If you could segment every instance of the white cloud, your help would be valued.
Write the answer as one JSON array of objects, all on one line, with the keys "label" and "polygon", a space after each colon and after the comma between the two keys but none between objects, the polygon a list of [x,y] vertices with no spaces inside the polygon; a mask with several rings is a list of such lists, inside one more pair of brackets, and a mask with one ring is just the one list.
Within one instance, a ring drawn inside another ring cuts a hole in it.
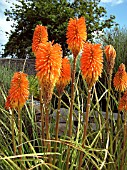
[{"label": "white cloud", "polygon": [[5,6],[9,6],[9,1],[1,0],[0,4],[1,2],[1,5]]},{"label": "white cloud", "polygon": [[124,0],[101,0],[101,2],[106,3],[111,3],[112,5],[116,5],[120,4],[124,2]]},{"label": "white cloud", "polygon": [[14,23],[11,21],[6,21],[6,18],[4,14],[5,9],[10,9],[10,5],[11,7],[13,2],[14,4],[15,0],[7,0],[9,1],[4,0],[0,0],[0,5],[1,7],[0,12],[0,52],[2,52],[2,48],[4,47],[1,47],[1,45],[7,44],[5,43],[9,40],[8,39],[6,35],[5,32],[8,32],[9,33],[12,28],[11,29],[11,25]]},{"label": "white cloud", "polygon": [[10,29],[11,31],[12,29],[11,25],[13,25],[13,21],[6,21],[6,16],[4,14],[5,9],[8,9],[9,10],[12,5],[14,8],[13,3],[19,4],[21,5],[20,1],[12,0],[0,0],[0,8],[1,6],[0,10],[0,53],[4,51],[2,51],[3,46],[2,48],[1,45],[3,45],[7,43],[8,39],[8,38],[5,33],[6,32],[10,33]]},{"label": "white cloud", "polygon": [[2,42],[4,39],[6,42],[7,39],[5,35],[5,32],[10,32],[11,28],[12,30],[11,25],[14,23],[11,21],[6,21],[6,17],[0,17],[0,36],[1,34],[0,41],[2,38]]}]

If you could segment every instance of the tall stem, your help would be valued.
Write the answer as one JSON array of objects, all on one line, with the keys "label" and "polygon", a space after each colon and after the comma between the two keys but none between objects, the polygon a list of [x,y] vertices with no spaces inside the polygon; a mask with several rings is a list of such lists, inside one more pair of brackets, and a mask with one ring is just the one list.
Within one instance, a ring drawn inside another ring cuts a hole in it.
[{"label": "tall stem", "polygon": [[[61,95],[59,95],[58,100],[58,105],[57,112],[56,123],[55,132],[56,132],[55,136],[55,140],[58,141],[59,125],[60,114],[61,100]],[[57,148],[57,142],[55,143],[54,152],[56,152]],[[56,155],[54,155],[54,165],[55,163]]]},{"label": "tall stem", "polygon": [[[99,102],[96,89],[95,86],[94,84],[95,96],[97,104],[97,110],[99,113],[100,107]],[[100,113],[99,115],[98,113],[99,126],[100,130],[101,128],[101,123],[102,125],[101,118]],[[102,142],[102,133],[100,133],[100,138]]]},{"label": "tall stem", "polygon": [[42,139],[42,144],[44,148],[45,145],[45,140],[44,142],[45,137],[44,132],[44,111],[42,97],[42,90],[40,87],[40,105],[41,119],[41,129],[42,135],[41,133]]},{"label": "tall stem", "polygon": [[[74,92],[75,78],[76,68],[76,64],[77,56],[74,56],[73,66],[72,71],[72,76],[71,91],[71,100],[70,107],[69,122],[69,129],[68,136],[71,137],[72,135],[73,124],[71,123],[73,123],[72,120],[73,112],[74,98]],[[68,170],[69,166],[70,151],[70,147],[68,147],[67,155],[66,166],[66,170]]]},{"label": "tall stem", "polygon": [[[115,142],[115,150],[117,147],[119,137],[120,127],[121,118],[120,117],[120,110],[118,110],[117,123],[117,134]],[[121,92],[119,92],[118,103],[119,103],[121,96]]]},{"label": "tall stem", "polygon": [[[51,150],[51,145],[50,140],[49,142],[50,138],[49,125],[49,103],[46,103],[45,106],[45,119],[46,133],[46,140],[49,140],[46,142],[47,144],[46,143],[47,146],[47,151],[50,152]],[[51,163],[51,155],[49,158],[49,162]]]},{"label": "tall stem", "polygon": [[112,75],[110,74],[107,76],[109,77],[108,82],[108,95],[106,105],[106,129],[108,132],[109,128],[108,120],[109,114],[109,108],[110,98],[111,84]]},{"label": "tall stem", "polygon": [[73,66],[72,73],[72,78],[71,91],[71,98],[70,109],[69,122],[69,137],[73,136],[72,135],[72,121],[73,111],[74,97],[74,90],[75,80],[76,66],[76,61],[77,57],[74,56]]},{"label": "tall stem", "polygon": [[119,170],[124,170],[124,165],[125,161],[124,163],[125,159],[125,155],[126,151],[125,153],[126,148],[126,144],[127,134],[127,122],[126,124],[127,118],[125,117],[127,117],[127,116],[126,116],[127,112],[124,112],[124,133],[123,146],[122,160],[121,163],[121,169]]},{"label": "tall stem", "polygon": [[24,72],[26,63],[27,57],[26,57],[24,61],[22,72]]},{"label": "tall stem", "polygon": [[14,110],[12,110],[12,118],[11,122],[12,126],[12,139],[13,147],[14,155],[16,155],[16,146],[15,141],[14,128],[15,119],[14,118]]},{"label": "tall stem", "polygon": [[[120,127],[120,111],[118,110],[117,125],[117,133],[119,131]],[[119,92],[119,96],[118,101],[120,101],[121,96],[121,92]]]},{"label": "tall stem", "polygon": [[109,116],[109,111],[110,97],[111,93],[110,95],[111,91],[111,88],[112,74],[108,74],[109,79],[108,80],[108,94],[106,106],[106,131],[109,132],[109,127],[110,127],[111,127],[110,140],[110,153],[113,154],[113,140],[112,136],[113,132],[113,118],[111,118],[111,122],[110,126],[109,125],[109,120],[108,122]]},{"label": "tall stem", "polygon": [[[88,90],[88,96],[87,100],[86,113],[84,123],[84,130],[82,142],[82,148],[84,148],[86,138],[87,134],[88,123],[90,108],[90,101],[91,97],[90,99],[91,95],[91,87],[89,87]],[[84,152],[80,152],[79,165],[78,170],[81,170],[82,163],[83,153]]]},{"label": "tall stem", "polygon": [[108,93],[106,105],[106,131],[109,132],[109,128],[111,126],[110,141],[110,153],[113,154],[113,142],[112,135],[113,131],[111,130],[113,130],[113,126],[112,121],[113,121],[111,118],[111,123],[109,127],[109,111],[110,98],[111,88],[112,74],[108,74],[108,79],[109,77],[108,82]]},{"label": "tall stem", "polygon": [[18,134],[19,148],[19,153],[21,156],[22,152],[22,144],[21,146],[22,142],[22,119],[21,110],[19,106],[18,108]]}]

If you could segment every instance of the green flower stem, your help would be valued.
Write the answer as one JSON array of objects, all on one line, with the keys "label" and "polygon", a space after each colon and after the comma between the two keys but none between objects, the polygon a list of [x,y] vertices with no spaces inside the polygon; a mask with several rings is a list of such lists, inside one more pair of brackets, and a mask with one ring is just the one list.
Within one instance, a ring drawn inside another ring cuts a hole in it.
[{"label": "green flower stem", "polygon": [[70,108],[69,121],[69,137],[73,136],[72,135],[72,125],[73,127],[72,122],[73,111],[74,99],[74,92],[75,80],[76,66],[76,61],[77,57],[74,56],[73,66],[72,73],[72,78],[71,91],[71,99]]},{"label": "green flower stem", "polygon": [[127,133],[127,112],[124,112],[124,133],[123,146],[123,150],[121,164],[121,169],[119,170],[124,170],[125,157],[126,153],[126,147]]},{"label": "green flower stem", "polygon": [[[74,93],[75,79],[76,68],[76,64],[77,56],[74,56],[73,66],[72,71],[72,76],[71,91],[71,100],[70,107],[69,122],[69,127],[68,136],[71,137],[72,135],[73,124],[71,123],[73,123],[72,120],[73,112],[74,98]],[[70,145],[68,148],[67,155],[66,166],[66,170],[68,170],[69,166],[70,151]]]},{"label": "green flower stem", "polygon": [[22,72],[24,72],[26,64],[27,58],[27,56],[24,61]]},{"label": "green flower stem", "polygon": [[68,146],[67,155],[66,166],[66,170],[70,169],[69,168],[69,164],[70,152],[70,146]]},{"label": "green flower stem", "polygon": [[112,118],[111,121],[111,127],[109,130],[110,125],[109,127],[109,120],[108,122],[109,116],[109,109],[110,101],[110,97],[111,93],[110,95],[111,91],[111,88],[112,74],[108,74],[108,79],[109,77],[108,82],[108,93],[106,107],[106,130],[108,133],[111,128],[111,132],[109,133],[110,135],[110,153],[113,154],[113,141],[112,134],[113,134],[112,127],[113,129],[112,122]]},{"label": "green flower stem", "polygon": [[[96,88],[94,84],[95,97],[97,102],[97,109],[98,113],[99,113],[100,107],[99,103],[99,99],[98,98]],[[100,114],[99,114],[98,115],[99,125],[100,130],[102,128],[101,125],[102,125],[101,118]],[[100,138],[102,143],[102,133],[100,133]]]},{"label": "green flower stem", "polygon": [[[82,148],[84,148],[86,138],[87,134],[88,122],[89,117],[90,107],[91,103],[90,105],[91,95],[91,87],[89,87],[88,90],[88,96],[87,100],[86,113],[84,123],[84,130],[82,142]],[[81,170],[83,156],[83,152],[80,152],[79,164],[78,169],[79,170]]]},{"label": "green flower stem", "polygon": [[[45,106],[45,121],[46,133],[46,137],[47,143],[46,141],[47,145],[46,143],[47,147],[47,152],[51,152],[51,144],[49,140],[50,140],[50,136],[49,127],[49,103],[46,103]],[[49,156],[49,161],[51,164],[51,156]]]},{"label": "green flower stem", "polygon": [[41,119],[41,127],[42,135],[41,133],[42,139],[42,146],[45,147],[45,143],[44,138],[45,140],[44,129],[44,110],[43,105],[42,94],[42,90],[40,87],[40,105]]},{"label": "green flower stem", "polygon": [[18,108],[18,135],[19,149],[19,154],[22,155],[22,119],[21,110],[19,106]]},{"label": "green flower stem", "polygon": [[[117,147],[119,139],[119,136],[120,132],[119,134],[120,130],[120,126],[121,120],[120,115],[120,111],[118,109],[117,122],[117,134],[115,142],[115,149],[117,149],[118,145]],[[121,96],[121,92],[119,92],[118,103],[119,103]]]},{"label": "green flower stem", "polygon": [[[59,125],[60,114],[61,100],[61,95],[59,95],[58,100],[58,107],[57,112],[56,123],[55,132],[56,132],[55,136],[55,140],[58,141]],[[54,152],[58,151],[57,150],[57,142],[55,143]],[[55,163],[56,155],[54,155],[54,165]]]},{"label": "green flower stem", "polygon": [[13,147],[14,155],[16,155],[16,146],[15,141],[14,128],[15,121],[14,116],[14,110],[12,110],[12,118],[11,122],[12,126],[12,139]]},{"label": "green flower stem", "polygon": [[109,75],[108,78],[109,76],[108,83],[108,95],[106,105],[106,129],[108,132],[109,128],[108,120],[109,114],[109,107],[110,99],[111,85],[112,76],[110,73]]},{"label": "green flower stem", "polygon": [[[118,110],[117,125],[117,133],[119,131],[120,127],[120,111]],[[121,96],[121,92],[119,92],[119,96],[118,101],[120,101]]]}]

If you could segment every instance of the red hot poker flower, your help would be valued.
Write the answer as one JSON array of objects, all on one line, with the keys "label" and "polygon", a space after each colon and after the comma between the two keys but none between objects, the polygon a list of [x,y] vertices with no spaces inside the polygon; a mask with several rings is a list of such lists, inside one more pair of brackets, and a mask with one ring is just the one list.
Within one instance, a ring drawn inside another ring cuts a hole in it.
[{"label": "red hot poker flower", "polygon": [[127,91],[125,91],[123,96],[120,100],[119,102],[118,109],[120,111],[127,111]]},{"label": "red hot poker flower", "polygon": [[47,28],[46,27],[41,25],[37,25],[34,32],[33,37],[32,47],[32,51],[35,53],[38,49],[38,47],[40,43],[44,43],[48,41],[48,35]]},{"label": "red hot poker flower", "polygon": [[51,98],[53,89],[57,80],[58,80],[60,73],[62,58],[62,50],[60,45],[58,44],[54,44],[54,46],[51,42],[47,42],[44,44],[40,43],[38,51],[36,53],[36,66],[37,76],[39,80],[41,88],[42,88],[43,93],[43,97],[46,102],[49,102]]},{"label": "red hot poker flower", "polygon": [[101,46],[102,45],[98,44],[85,43],[83,50],[83,51],[80,61],[82,74],[86,81],[89,86],[92,87],[96,81],[97,81],[99,76],[101,76],[103,66],[102,61],[103,63],[103,57],[102,59],[103,53],[101,47]]},{"label": "red hot poker flower", "polygon": [[5,104],[5,106],[8,110],[9,108],[12,109],[16,109],[20,108],[21,109],[24,105],[26,102],[27,99],[28,101],[29,93],[28,88],[29,84],[28,82],[27,75],[22,72],[16,72],[13,77],[11,81],[11,84],[8,97],[7,96],[7,100]]},{"label": "red hot poker flower", "polygon": [[113,46],[112,45],[108,45],[106,46],[105,47],[105,52],[107,61],[110,61],[112,57],[113,58],[116,58],[116,52]]},{"label": "red hot poker flower", "polygon": [[113,46],[112,45],[108,45],[104,47],[106,48],[104,50],[106,55],[107,65],[107,72],[108,74],[112,74],[112,71],[114,67],[116,55],[116,52]]},{"label": "red hot poker flower", "polygon": [[86,29],[85,19],[86,18],[82,17],[78,19],[77,18],[73,19],[71,17],[68,25],[67,32],[66,34],[68,47],[72,52],[75,58],[77,56],[80,51],[83,47],[83,45],[86,40],[87,36]]},{"label": "red hot poker flower", "polygon": [[115,73],[114,81],[113,79],[114,86],[116,90],[121,92],[126,90],[127,86],[127,74],[125,70],[125,66],[122,62],[122,65],[121,63],[116,74]]},{"label": "red hot poker flower", "polygon": [[70,63],[68,59],[69,58],[63,58],[62,60],[62,64],[60,74],[60,76],[56,84],[56,87],[59,94],[61,94],[63,91],[66,85],[70,82],[71,78],[71,68]]}]

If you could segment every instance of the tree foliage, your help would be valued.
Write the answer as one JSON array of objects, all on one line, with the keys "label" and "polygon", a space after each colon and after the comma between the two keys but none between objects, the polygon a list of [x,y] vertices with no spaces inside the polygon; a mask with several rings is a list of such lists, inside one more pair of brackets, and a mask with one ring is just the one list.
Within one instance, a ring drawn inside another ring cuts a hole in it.
[{"label": "tree foliage", "polygon": [[127,43],[127,28],[125,27],[121,28],[119,27],[115,27],[112,29],[107,30],[104,32],[106,33],[101,36],[103,37],[100,37],[100,39],[103,43],[103,46],[105,46],[109,44],[112,44],[116,51],[117,56],[115,60],[114,72],[116,72],[117,71],[120,64],[123,63],[127,66],[127,47],[126,49]]},{"label": "tree foliage", "polygon": [[104,28],[111,28],[115,23],[114,18],[115,20],[115,16],[111,15],[107,20],[106,14],[108,13],[104,7],[100,6],[100,0],[75,0],[74,2],[66,0],[37,0],[39,1],[33,0],[16,0],[21,3],[13,4],[10,11],[6,9],[5,14],[7,18],[5,19],[9,20],[13,20],[15,22],[12,26],[12,30],[10,34],[8,42],[5,44],[5,48],[4,52],[3,57],[5,57],[9,55],[13,57],[15,56],[18,58],[26,58],[27,55],[30,59],[30,57],[34,57],[33,56],[31,49],[32,40],[33,34],[34,29],[37,24],[41,24],[48,27],[49,40],[57,42],[61,44],[63,51],[63,55],[67,55],[68,49],[67,50],[66,37],[66,31],[68,22],[70,18],[84,16],[86,20],[87,28],[88,40],[92,41],[93,37],[95,36],[91,33],[94,33],[96,31],[103,31]]}]

